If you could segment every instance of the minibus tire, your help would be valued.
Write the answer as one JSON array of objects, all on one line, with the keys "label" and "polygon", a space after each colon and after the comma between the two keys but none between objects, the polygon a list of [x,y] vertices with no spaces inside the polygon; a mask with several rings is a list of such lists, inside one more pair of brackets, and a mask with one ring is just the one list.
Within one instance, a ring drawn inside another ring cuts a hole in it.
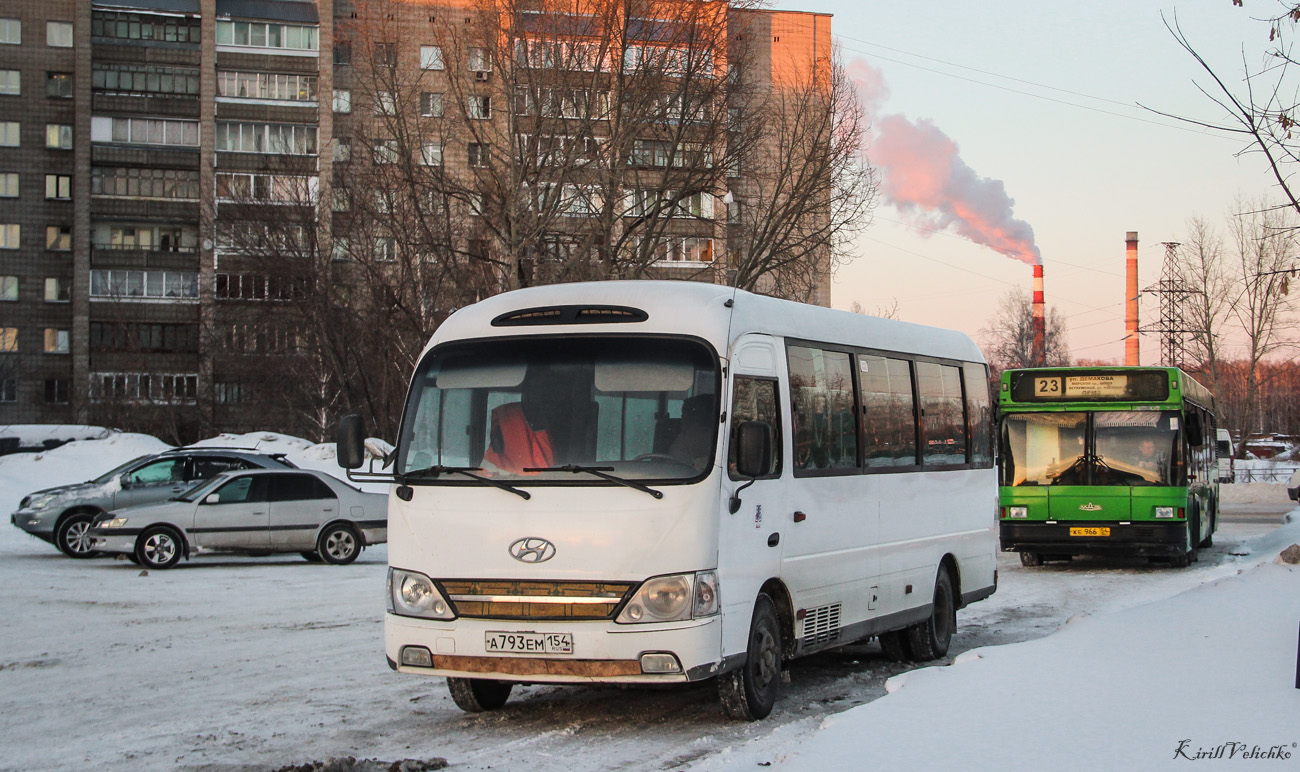
[{"label": "minibus tire", "polygon": [[910,651],[916,661],[928,661],[940,658],[947,654],[953,634],[956,628],[956,604],[951,579],[946,568],[940,568],[936,581],[930,617],[924,621],[911,626],[906,630]]},{"label": "minibus tire", "polygon": [[462,678],[447,677],[448,688],[453,701],[459,708],[468,713],[476,713],[496,710],[504,706],[507,701],[513,685],[511,682],[486,679]]},{"label": "minibus tire", "polygon": [[760,593],[756,600],[749,633],[746,660],[742,666],[720,676],[718,680],[719,697],[725,714],[733,719],[751,721],[759,720],[769,715],[775,704],[780,688],[782,657],[782,645],[779,620],[775,604],[768,595]]},{"label": "minibus tire", "polygon": [[913,658],[910,651],[910,646],[905,630],[897,630],[883,633],[878,636],[881,647],[886,657],[892,661],[901,662],[911,661]]}]

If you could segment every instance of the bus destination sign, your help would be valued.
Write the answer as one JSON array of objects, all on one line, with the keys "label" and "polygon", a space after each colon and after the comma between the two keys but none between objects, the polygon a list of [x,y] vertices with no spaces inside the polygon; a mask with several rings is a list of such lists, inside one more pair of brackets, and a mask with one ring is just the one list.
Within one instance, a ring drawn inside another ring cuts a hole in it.
[{"label": "bus destination sign", "polygon": [[1011,392],[1014,400],[1039,401],[1163,401],[1169,397],[1168,381],[1164,373],[1159,371],[1142,371],[1126,373],[1102,372],[1033,371],[1013,375]]}]

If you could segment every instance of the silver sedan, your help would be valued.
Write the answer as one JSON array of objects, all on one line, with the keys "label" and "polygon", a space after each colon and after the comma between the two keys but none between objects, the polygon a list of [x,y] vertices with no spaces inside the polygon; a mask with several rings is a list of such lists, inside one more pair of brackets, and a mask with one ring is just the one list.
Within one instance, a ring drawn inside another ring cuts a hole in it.
[{"label": "silver sedan", "polygon": [[386,542],[387,496],[363,492],[328,474],[309,470],[258,470],[229,471],[202,483],[167,502],[120,509],[99,517],[90,531],[96,551],[124,554],[147,568],[169,568],[198,551],[262,554],[298,552],[310,561],[344,565],[354,561],[364,547]]}]

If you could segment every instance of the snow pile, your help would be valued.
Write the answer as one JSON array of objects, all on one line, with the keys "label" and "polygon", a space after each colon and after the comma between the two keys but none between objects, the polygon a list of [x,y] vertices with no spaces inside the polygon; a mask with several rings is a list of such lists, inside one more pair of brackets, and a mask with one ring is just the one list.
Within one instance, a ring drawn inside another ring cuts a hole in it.
[{"label": "snow pile", "polygon": [[[70,442],[54,449],[38,453],[20,453],[0,456],[0,511],[5,515],[17,509],[23,496],[40,489],[91,480],[136,457],[160,452],[171,447],[157,438],[147,435],[128,433],[110,432],[102,439]],[[5,528],[6,538],[11,538],[19,532],[12,528]]]},{"label": "snow pile", "polygon": [[1300,518],[1292,517],[1290,523],[1253,542],[1254,565],[1165,600],[1107,614],[1072,619],[1053,635],[1019,644],[974,650],[957,657],[952,666],[923,668],[896,676],[887,683],[888,696],[830,718],[793,748],[761,738],[728,753],[725,767],[712,759],[692,769],[752,770],[756,765],[785,770],[862,770],[866,759],[877,769],[1039,770],[1154,769],[1190,760],[1207,761],[1206,766],[1228,766],[1250,760],[1293,768],[1300,763],[1300,691],[1297,686],[1297,625],[1300,620],[1300,567],[1272,562],[1283,548],[1300,540]]},{"label": "snow pile", "polygon": [[59,443],[75,440],[100,439],[105,438],[113,431],[101,426],[66,424],[9,424],[0,427],[0,439],[17,439],[21,448],[40,448],[48,441]]}]

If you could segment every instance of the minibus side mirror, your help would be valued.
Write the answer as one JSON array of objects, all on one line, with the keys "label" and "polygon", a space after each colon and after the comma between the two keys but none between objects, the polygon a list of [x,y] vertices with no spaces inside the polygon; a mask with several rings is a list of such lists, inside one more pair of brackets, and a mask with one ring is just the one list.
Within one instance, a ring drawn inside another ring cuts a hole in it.
[{"label": "minibus side mirror", "polygon": [[773,435],[770,423],[759,421],[745,421],[738,426],[737,437],[736,469],[739,476],[747,478],[764,477],[772,472]]},{"label": "minibus side mirror", "polygon": [[345,469],[358,469],[364,464],[364,452],[365,426],[362,416],[355,414],[351,414],[341,418],[338,424],[336,435],[336,455],[339,466]]}]

